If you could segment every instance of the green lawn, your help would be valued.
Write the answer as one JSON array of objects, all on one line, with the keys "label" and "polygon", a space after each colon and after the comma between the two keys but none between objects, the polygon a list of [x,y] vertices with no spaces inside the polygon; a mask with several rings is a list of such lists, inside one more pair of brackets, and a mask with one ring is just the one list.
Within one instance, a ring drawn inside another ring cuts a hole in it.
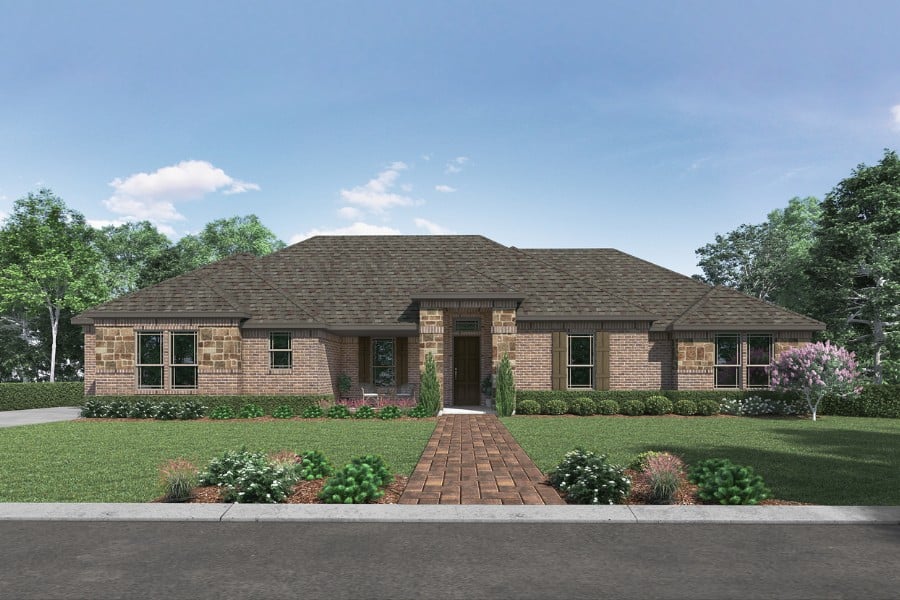
[{"label": "green lawn", "polygon": [[900,420],[827,416],[814,423],[809,419],[770,418],[572,417],[514,417],[501,419],[539,468],[546,472],[560,462],[566,452],[577,446],[607,454],[612,462],[626,466],[636,454],[646,450],[666,450],[680,455],[689,463],[710,457],[726,457],[739,464],[751,465],[762,476],[777,498],[830,505],[900,505]]},{"label": "green lawn", "polygon": [[372,421],[346,420],[316,420],[312,421],[221,421],[140,421],[106,422],[76,421],[6,428],[0,429],[0,502],[146,502],[161,494],[157,467],[167,459],[184,457],[202,468],[214,457],[229,449],[238,449],[245,444],[249,450],[274,451],[284,449],[296,451],[321,450],[337,466],[343,466],[352,456],[369,453],[381,454],[394,472],[406,475],[411,473],[435,426],[434,420]]}]

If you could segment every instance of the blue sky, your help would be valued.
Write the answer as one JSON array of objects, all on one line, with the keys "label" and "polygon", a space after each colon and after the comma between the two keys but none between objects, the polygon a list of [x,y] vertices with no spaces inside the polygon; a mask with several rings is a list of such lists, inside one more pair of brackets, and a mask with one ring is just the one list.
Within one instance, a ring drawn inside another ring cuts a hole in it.
[{"label": "blue sky", "polygon": [[859,163],[875,164],[886,148],[900,148],[900,2],[595,2],[579,3],[477,2],[203,2],[0,2],[0,213],[9,213],[14,200],[47,185],[95,224],[148,218],[174,239],[214,219],[254,213],[285,242],[329,232],[476,233],[519,247],[615,247],[686,274],[696,273],[694,249],[745,222],[759,222],[794,196],[822,196]]}]

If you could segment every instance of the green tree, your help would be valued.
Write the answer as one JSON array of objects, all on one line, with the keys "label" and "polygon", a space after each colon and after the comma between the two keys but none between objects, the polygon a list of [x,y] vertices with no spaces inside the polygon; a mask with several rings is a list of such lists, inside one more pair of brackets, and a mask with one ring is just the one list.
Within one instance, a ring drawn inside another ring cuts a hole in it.
[{"label": "green tree", "polygon": [[425,367],[421,377],[418,405],[424,407],[430,415],[436,414],[441,406],[441,395],[440,384],[437,376],[436,365],[432,353],[427,353],[425,359]]},{"label": "green tree", "polygon": [[139,289],[138,283],[141,273],[149,262],[169,248],[171,243],[166,236],[162,234],[148,221],[134,223],[130,222],[119,226],[107,226],[101,229],[96,236],[96,245],[104,260],[105,277],[112,297],[117,297]]},{"label": "green tree", "polygon": [[505,352],[498,367],[496,394],[496,408],[498,416],[509,416],[513,414],[516,404],[516,395],[512,369],[508,355]]},{"label": "green tree", "polygon": [[816,316],[827,323],[830,337],[854,350],[858,357],[871,366],[867,369],[876,383],[883,383],[886,370],[890,380],[894,380],[900,363],[900,253],[900,159],[895,152],[886,149],[882,160],[875,166],[860,165],[825,197],[822,217],[810,252],[814,258],[807,271],[815,291]]},{"label": "green tree", "polygon": [[57,342],[61,315],[66,311],[79,311],[106,298],[107,294],[101,275],[101,257],[92,244],[94,231],[86,224],[83,215],[67,208],[64,202],[48,189],[43,189],[16,201],[12,213],[0,231],[0,311],[11,312],[25,308],[30,314],[43,309],[49,318],[50,338],[49,379],[55,381],[57,356]]}]

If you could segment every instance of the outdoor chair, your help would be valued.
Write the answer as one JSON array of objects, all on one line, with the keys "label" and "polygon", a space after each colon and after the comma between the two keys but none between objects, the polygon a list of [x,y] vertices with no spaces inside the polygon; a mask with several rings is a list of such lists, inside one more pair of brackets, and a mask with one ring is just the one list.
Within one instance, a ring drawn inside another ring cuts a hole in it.
[{"label": "outdoor chair", "polygon": [[377,404],[379,397],[379,395],[374,385],[370,383],[361,383],[360,386],[361,391],[364,402],[368,403]]},{"label": "outdoor chair", "polygon": [[414,395],[414,388],[413,384],[408,383],[398,386],[396,393],[396,398],[400,400],[411,400]]}]

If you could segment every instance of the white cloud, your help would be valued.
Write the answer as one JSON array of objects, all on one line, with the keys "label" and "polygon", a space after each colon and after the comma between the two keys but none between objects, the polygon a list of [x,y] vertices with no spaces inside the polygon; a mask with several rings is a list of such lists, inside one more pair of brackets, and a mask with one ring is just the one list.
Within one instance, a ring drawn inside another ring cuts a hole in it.
[{"label": "white cloud", "polygon": [[441,193],[452,193],[457,191],[456,188],[446,185],[436,185],[435,190]]},{"label": "white cloud", "polygon": [[95,229],[101,229],[104,227],[111,225],[117,227],[122,225],[128,222],[124,219],[116,219],[112,220],[98,219],[86,219],[86,223],[91,227]]},{"label": "white cloud", "polygon": [[300,234],[296,234],[290,238],[289,243],[293,244],[318,235],[339,236],[368,235],[400,235],[400,231],[390,227],[374,225],[362,222],[354,222],[351,226],[331,229],[313,229],[305,233]]},{"label": "white cloud", "polygon": [[425,162],[430,161],[433,155],[431,153],[427,154],[424,154],[421,156],[422,160],[427,161]]},{"label": "white cloud", "polygon": [[419,228],[424,229],[430,234],[435,235],[450,234],[454,233],[451,230],[422,218],[415,218],[414,221],[415,226]]},{"label": "white cloud", "polygon": [[461,172],[463,165],[469,161],[469,158],[464,156],[459,156],[446,163],[445,168],[445,174],[455,174]]},{"label": "white cloud", "polygon": [[221,191],[226,194],[237,194],[260,189],[257,184],[241,181],[233,178],[207,161],[191,160],[161,168],[151,173],[137,173],[124,178],[117,178],[109,183],[115,193],[103,202],[110,211],[122,215],[124,220],[148,220],[156,224],[161,232],[172,231],[166,223],[185,219],[177,210],[174,203],[199,199],[210,193]]},{"label": "white cloud", "polygon": [[406,183],[400,185],[400,189],[405,192],[408,193],[412,191],[413,189],[413,185],[408,183]]},{"label": "white cloud", "polygon": [[362,216],[362,211],[354,207],[345,206],[338,210],[338,215],[342,218],[350,220],[357,219]]},{"label": "white cloud", "polygon": [[417,203],[410,197],[392,192],[401,171],[407,169],[407,165],[402,162],[393,162],[389,168],[383,171],[363,186],[358,186],[348,190],[343,188],[339,193],[343,199],[351,204],[358,205],[371,212],[382,213],[387,209],[396,206],[412,206]]},{"label": "white cloud", "polygon": [[894,128],[900,130],[900,104],[891,107],[891,111],[893,118],[893,122]]}]

